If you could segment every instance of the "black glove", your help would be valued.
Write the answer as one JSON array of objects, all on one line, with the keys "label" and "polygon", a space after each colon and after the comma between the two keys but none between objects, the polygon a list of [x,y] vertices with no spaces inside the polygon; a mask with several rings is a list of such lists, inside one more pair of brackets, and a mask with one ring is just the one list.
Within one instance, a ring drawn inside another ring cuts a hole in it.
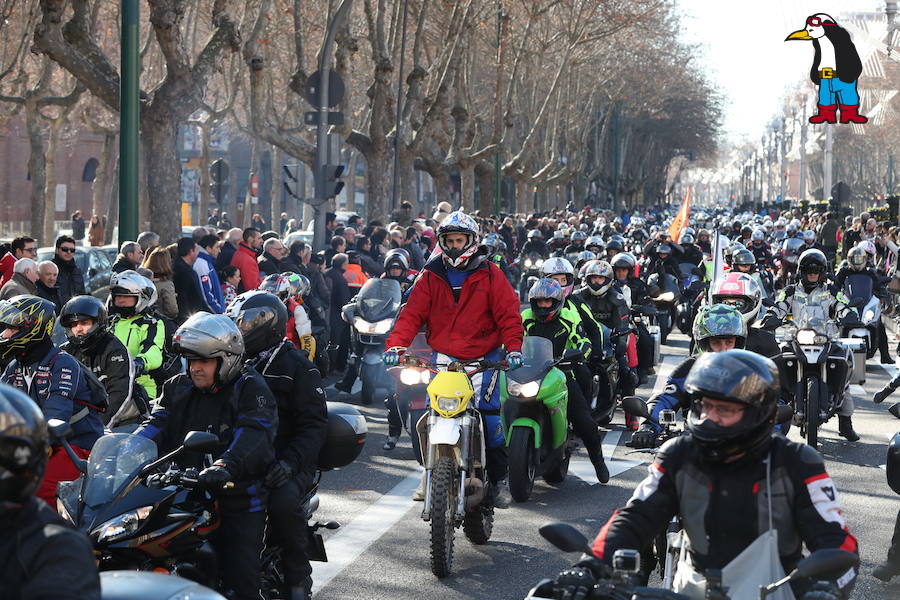
[{"label": "black glove", "polygon": [[273,489],[285,485],[294,475],[292,467],[283,460],[276,460],[270,467],[265,477],[264,484],[268,487]]},{"label": "black glove", "polygon": [[633,433],[629,445],[634,448],[653,448],[657,446],[657,441],[658,435],[654,430],[642,426],[639,430]]},{"label": "black glove", "polygon": [[226,484],[232,481],[232,475],[222,463],[215,463],[211,466],[206,468],[200,472],[198,479],[199,484],[203,487],[210,490],[220,490],[224,488]]},{"label": "black glove", "polygon": [[554,581],[553,588],[553,597],[558,600],[583,600],[589,596],[593,588],[596,584],[596,578],[592,570],[586,567],[572,567],[561,572]]},{"label": "black glove", "polygon": [[833,582],[827,581],[818,581],[803,594],[800,600],[843,600],[844,596],[838,587]]}]

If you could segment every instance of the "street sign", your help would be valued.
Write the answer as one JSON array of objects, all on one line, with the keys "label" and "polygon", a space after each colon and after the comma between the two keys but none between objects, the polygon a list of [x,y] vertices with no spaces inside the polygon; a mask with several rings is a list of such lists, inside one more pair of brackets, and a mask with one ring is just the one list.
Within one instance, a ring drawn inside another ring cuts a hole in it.
[{"label": "street sign", "polygon": [[230,169],[227,163],[223,159],[218,159],[211,163],[209,169],[211,179],[217,183],[223,183],[228,180]]},{"label": "street sign", "polygon": [[[343,99],[345,91],[344,82],[338,73],[330,70],[328,90],[328,104],[329,108],[336,107]],[[304,88],[304,95],[307,102],[314,107],[319,107],[319,92],[322,78],[320,71],[317,71],[308,78]]]}]

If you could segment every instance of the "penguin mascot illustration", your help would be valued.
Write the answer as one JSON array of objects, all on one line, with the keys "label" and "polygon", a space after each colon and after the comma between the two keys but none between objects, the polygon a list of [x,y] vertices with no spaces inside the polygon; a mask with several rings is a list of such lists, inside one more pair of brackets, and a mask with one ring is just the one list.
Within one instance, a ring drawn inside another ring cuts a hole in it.
[{"label": "penguin mascot illustration", "polygon": [[811,40],[814,48],[814,57],[810,72],[811,81],[819,86],[818,103],[818,113],[809,118],[809,123],[836,123],[836,113],[839,105],[841,123],[866,123],[868,119],[858,113],[859,105],[859,96],[857,90],[857,80],[862,71],[862,64],[858,53],[848,31],[838,25],[832,16],[822,13],[807,17],[805,28],[792,33],[784,40]]}]

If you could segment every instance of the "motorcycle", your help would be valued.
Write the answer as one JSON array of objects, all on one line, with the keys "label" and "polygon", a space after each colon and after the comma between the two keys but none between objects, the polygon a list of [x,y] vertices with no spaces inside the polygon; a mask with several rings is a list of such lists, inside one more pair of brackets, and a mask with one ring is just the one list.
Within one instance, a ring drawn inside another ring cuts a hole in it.
[{"label": "motorcycle", "polygon": [[[418,463],[424,465],[423,457],[416,428],[416,424],[428,410],[428,395],[426,390],[431,378],[431,372],[427,369],[419,368],[412,366],[389,367],[388,373],[399,381],[392,399],[396,404],[395,409],[400,417],[404,428],[410,436],[413,453]],[[432,351],[428,346],[424,333],[418,333],[407,350],[407,354],[424,361],[430,357]]]},{"label": "motorcycle", "polygon": [[693,303],[700,285],[700,278],[694,273],[696,266],[691,263],[681,263],[678,265],[681,276],[680,278],[681,294],[676,309],[676,323],[680,331],[686,335],[690,335],[692,330],[694,314],[693,313]]},{"label": "motorcycle", "polygon": [[[640,555],[638,551],[629,549],[620,549],[613,554],[611,574],[601,576],[583,595],[573,596],[587,600],[693,600],[690,596],[661,588],[641,586],[633,583],[640,571]],[[829,548],[815,551],[800,561],[792,572],[782,579],[760,587],[759,598],[763,600],[787,584],[807,579],[834,579],[858,565],[859,560],[856,555],[841,549]],[[575,552],[594,555],[586,537],[570,525],[562,523],[549,523],[539,529],[540,534],[562,552]],[[706,599],[731,600],[722,584],[721,571],[708,570],[706,574]],[[525,600],[554,600],[554,579],[544,579],[530,590]]]},{"label": "motorcycle", "polygon": [[404,358],[402,365],[429,369],[434,375],[427,388],[430,409],[418,422],[416,427],[425,459],[425,495],[422,519],[430,524],[430,567],[435,576],[442,579],[451,573],[455,531],[461,525],[467,538],[474,544],[485,544],[492,533],[494,514],[493,506],[485,502],[489,483],[486,470],[486,446],[480,413],[477,409],[477,398],[470,379],[472,375],[489,370],[504,370],[509,367],[505,362],[475,361],[455,361],[448,364],[431,363],[409,356]]},{"label": "motorcycle", "polygon": [[613,338],[615,334],[605,324],[599,323],[604,344],[603,348],[597,350],[600,359],[597,368],[592,377],[591,395],[589,400],[592,417],[599,426],[605,427],[610,424],[621,393],[619,387],[619,364],[616,356]]},{"label": "motorcycle", "polygon": [[351,344],[355,359],[360,362],[359,377],[362,384],[361,401],[364,405],[371,405],[374,401],[389,398],[394,392],[393,380],[389,377],[381,358],[384,351],[384,343],[399,313],[402,295],[399,283],[392,279],[370,279],[362,287],[352,303],[343,306],[342,315],[344,320],[351,324]]},{"label": "motorcycle", "polygon": [[524,366],[501,375],[501,415],[508,452],[510,493],[516,502],[526,502],[532,491],[535,478],[541,474],[548,483],[559,484],[564,481],[574,445],[572,431],[567,418],[567,405],[568,397],[566,375],[560,368],[582,356],[579,350],[566,350],[564,357],[553,359],[553,343],[544,337],[525,336],[522,348]]},{"label": "motorcycle", "polygon": [[812,448],[817,448],[818,428],[833,416],[841,407],[846,396],[855,359],[848,346],[841,343],[837,324],[828,317],[829,304],[825,297],[795,295],[793,320],[784,325],[780,333],[786,347],[780,356],[781,364],[785,365],[788,380],[794,383],[793,398],[794,424],[800,427],[801,434]]},{"label": "motorcycle", "polygon": [[[195,468],[177,469],[170,463],[187,452],[203,454],[215,450],[219,444],[218,436],[208,432],[192,431],[187,433],[181,446],[161,457],[157,456],[157,445],[146,437],[125,433],[114,433],[103,436],[95,444],[87,461],[78,457],[66,439],[72,429],[67,422],[53,419],[48,424],[54,443],[61,444],[82,475],[74,481],[59,483],[57,495],[58,513],[90,538],[100,571],[117,570],[158,571],[175,575],[215,588],[218,584],[218,564],[208,538],[219,526],[218,506],[214,497],[199,485],[199,471]],[[319,505],[318,482],[321,471],[348,465],[360,454],[367,433],[365,420],[353,406],[328,402],[328,427],[326,440],[319,457],[319,473],[312,488],[301,501],[307,518],[307,552],[310,560],[328,561],[320,529],[338,529],[339,523],[311,521]],[[290,598],[290,593],[282,575],[280,548],[270,545],[262,555],[262,586],[270,600]]]},{"label": "motorcycle", "polygon": [[851,302],[855,301],[861,303],[859,307],[854,307],[852,311],[853,318],[842,323],[842,337],[862,340],[865,360],[873,357],[877,351],[878,325],[881,319],[881,299],[875,296],[871,277],[863,273],[851,273],[845,280],[843,292]]},{"label": "motorcycle", "polygon": [[631,309],[632,319],[636,324],[644,322],[650,335],[653,340],[653,365],[659,364],[661,357],[661,346],[662,340],[660,328],[657,319],[659,314],[655,306],[649,305],[634,305]]},{"label": "motorcycle", "polygon": [[519,293],[520,301],[524,303],[527,302],[529,289],[540,279],[541,269],[546,258],[537,252],[531,252],[520,259],[522,270],[519,286]]}]

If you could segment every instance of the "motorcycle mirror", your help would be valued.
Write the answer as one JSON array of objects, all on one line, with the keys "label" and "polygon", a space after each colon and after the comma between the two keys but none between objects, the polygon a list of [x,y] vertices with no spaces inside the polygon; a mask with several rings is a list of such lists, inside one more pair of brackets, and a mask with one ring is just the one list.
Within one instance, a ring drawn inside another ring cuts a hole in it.
[{"label": "motorcycle mirror", "polygon": [[58,419],[50,419],[47,423],[50,434],[54,437],[60,440],[66,439],[71,436],[72,430],[69,422]]},{"label": "motorcycle mirror", "polygon": [[801,578],[824,579],[836,579],[840,577],[850,569],[856,567],[859,562],[858,556],[844,550],[833,548],[829,548],[816,551],[800,561],[795,569],[790,575],[790,580],[796,580]]},{"label": "motorcycle mirror", "polygon": [[900,419],[900,402],[893,404],[888,410],[892,415],[899,419]]},{"label": "motorcycle mirror", "polygon": [[778,405],[776,411],[775,422],[780,425],[789,422],[793,418],[794,412],[793,408],[789,405]]},{"label": "motorcycle mirror", "polygon": [[588,554],[592,553],[589,543],[586,537],[572,526],[566,523],[554,522],[543,525],[539,529],[539,534],[557,548],[565,552],[583,552]]},{"label": "motorcycle mirror", "polygon": [[184,438],[183,445],[185,449],[195,451],[202,451],[215,449],[219,443],[219,437],[213,433],[197,431],[189,431]]},{"label": "motorcycle mirror", "polygon": [[628,413],[648,419],[652,419],[649,409],[645,401],[636,396],[627,396],[622,399],[621,404],[622,408]]}]

